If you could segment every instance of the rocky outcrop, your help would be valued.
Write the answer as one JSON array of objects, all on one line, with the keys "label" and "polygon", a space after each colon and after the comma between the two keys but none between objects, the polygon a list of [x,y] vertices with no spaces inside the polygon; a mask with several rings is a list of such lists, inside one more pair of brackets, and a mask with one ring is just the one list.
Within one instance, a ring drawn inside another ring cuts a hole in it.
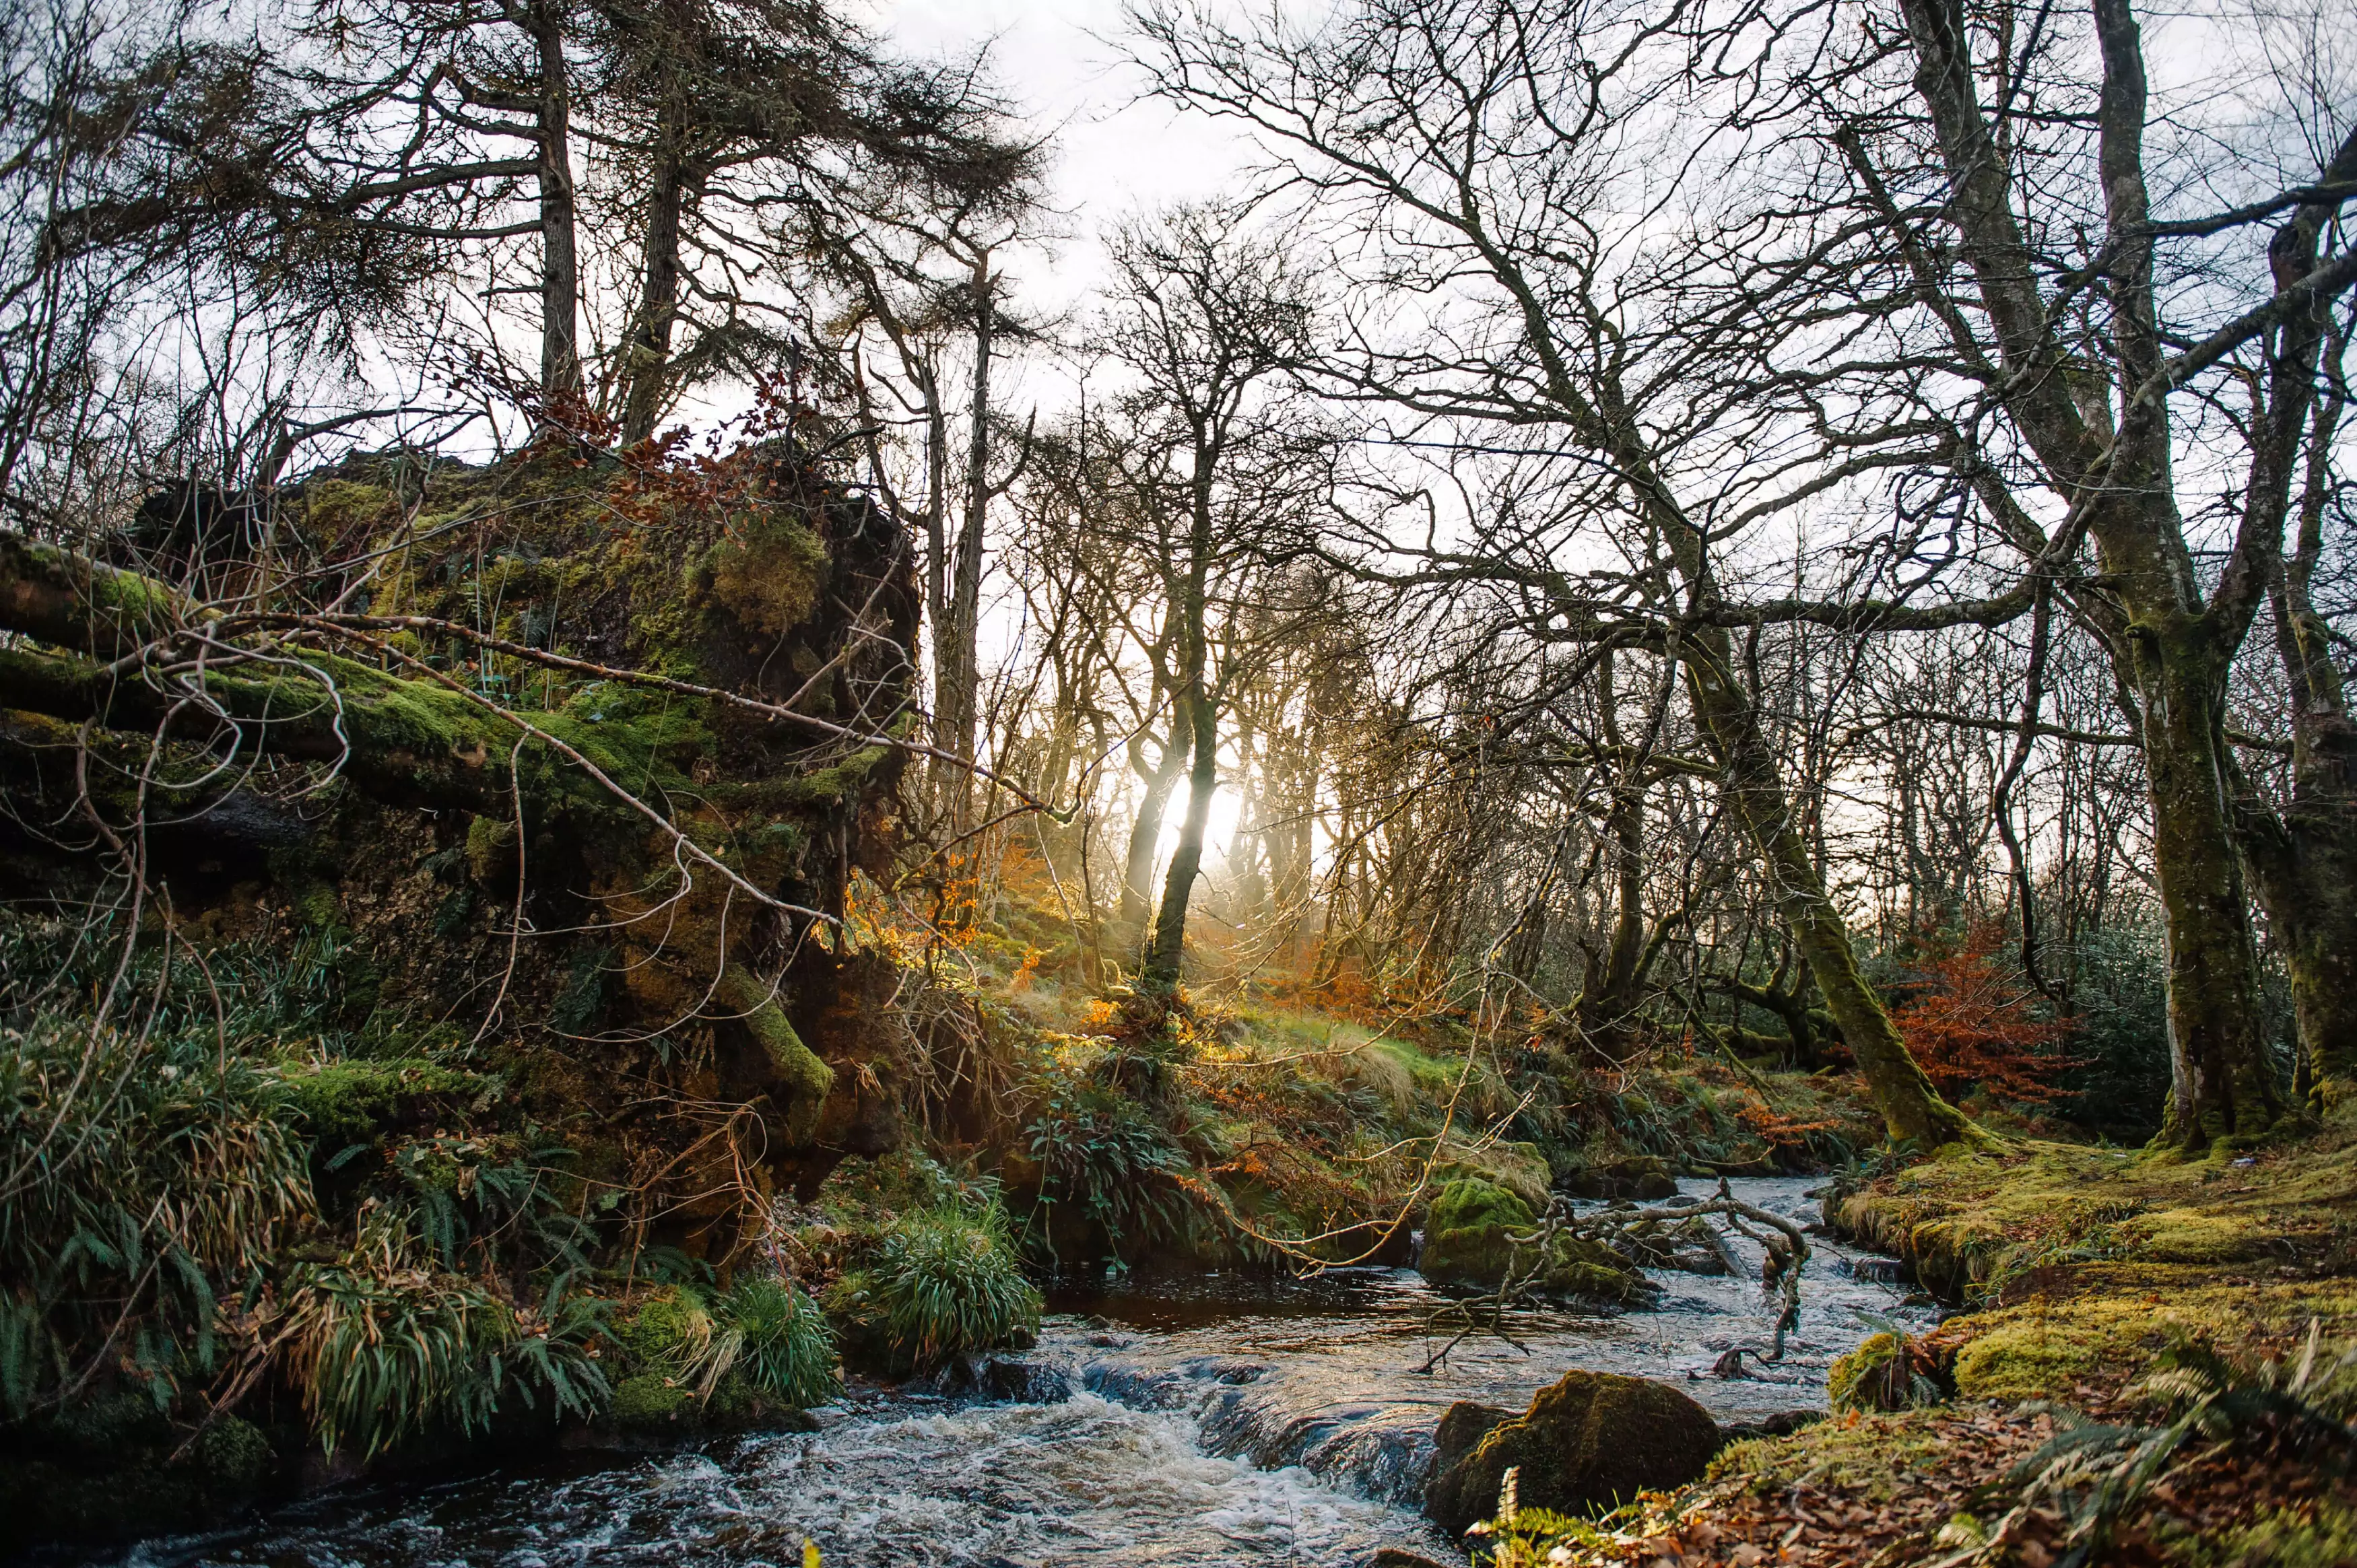
[{"label": "rocky outcrop", "polygon": [[1516,1469],[1519,1505],[1576,1514],[1616,1506],[1641,1492],[1668,1489],[1698,1479],[1723,1440],[1717,1425],[1697,1402],[1665,1384],[1609,1374],[1574,1370],[1539,1394],[1523,1415],[1490,1422],[1494,1410],[1462,1402],[1450,1408],[1436,1438],[1436,1466],[1426,1498],[1426,1514],[1455,1535],[1494,1515],[1505,1471]]}]

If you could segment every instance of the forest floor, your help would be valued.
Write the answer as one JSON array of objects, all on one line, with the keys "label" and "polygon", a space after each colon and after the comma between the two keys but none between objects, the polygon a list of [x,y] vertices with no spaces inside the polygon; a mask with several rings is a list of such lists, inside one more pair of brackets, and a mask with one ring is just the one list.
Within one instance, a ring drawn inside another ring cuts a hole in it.
[{"label": "forest floor", "polygon": [[1832,1206],[1836,1227],[1860,1241],[1897,1253],[1967,1310],[1906,1347],[1900,1410],[1853,1410],[1795,1434],[1731,1445],[1697,1487],[1651,1500],[1638,1527],[1578,1552],[1577,1561],[1677,1564],[1936,1564],[2179,1563],[2208,1568],[2319,1568],[2357,1562],[2357,1490],[2345,1465],[2347,1433],[2326,1411],[2348,1389],[2357,1323],[2357,1129],[2343,1119],[2318,1136],[2232,1158],[2195,1161],[2037,1141],[1927,1162],[1850,1189]]}]

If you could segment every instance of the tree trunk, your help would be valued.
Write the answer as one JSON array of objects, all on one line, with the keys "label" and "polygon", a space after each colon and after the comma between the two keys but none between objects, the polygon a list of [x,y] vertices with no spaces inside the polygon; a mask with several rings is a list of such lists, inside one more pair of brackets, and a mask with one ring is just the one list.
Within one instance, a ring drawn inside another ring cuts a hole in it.
[{"label": "tree trunk", "polygon": [[1187,709],[1182,702],[1175,716],[1172,731],[1162,746],[1160,760],[1150,772],[1138,766],[1139,755],[1133,753],[1133,765],[1145,782],[1145,792],[1130,834],[1115,920],[1115,950],[1125,958],[1140,956],[1145,938],[1154,866],[1169,797],[1181,774],[1187,757],[1189,732]]},{"label": "tree trunk", "polygon": [[542,243],[542,347],[541,392],[545,400],[577,397],[583,390],[577,336],[579,278],[576,235],[576,188],[570,164],[569,83],[560,9],[544,4],[533,12],[531,28],[539,56],[540,94],[537,177]]},{"label": "tree trunk", "polygon": [[[1612,845],[1617,880],[1617,905],[1612,934],[1600,974],[1587,976],[1574,1012],[1580,1029],[1590,1044],[1612,1060],[1623,1057],[1631,1022],[1640,1002],[1648,931],[1643,905],[1645,860],[1643,851],[1644,788],[1631,759],[1624,756],[1620,762],[1620,772],[1612,788],[1603,827]],[[1598,666],[1597,686],[1601,730],[1606,742],[1617,750],[1624,745],[1619,723],[1615,657],[1609,650]]]},{"label": "tree trunk", "polygon": [[2295,542],[2272,589],[2277,650],[2287,676],[2293,743],[2290,793],[2280,812],[2246,783],[2239,783],[2237,824],[2248,869],[2289,975],[2304,1072],[2313,1109],[2328,1112],[2357,1093],[2357,734],[2327,623],[2315,607],[2310,584],[2323,551],[2322,522],[2331,486],[2329,458],[2343,410],[2341,370],[2345,345],[2338,332],[2331,334],[2329,392],[2315,410]]},{"label": "tree trunk", "polygon": [[681,227],[687,177],[677,124],[664,126],[651,174],[644,233],[641,291],[627,350],[628,369],[622,437],[628,446],[651,437],[664,402],[680,278]]},{"label": "tree trunk", "polygon": [[2155,831],[2155,861],[2168,941],[2168,1012],[2173,1088],[2161,1140],[2197,1151],[2221,1137],[2255,1137],[2281,1114],[2283,1104],[2258,1027],[2255,956],[2242,864],[2231,828],[2221,682],[2204,650],[2199,625],[2153,628],[2139,652],[2146,764]]},{"label": "tree trunk", "polygon": [[1846,927],[1817,873],[1776,768],[1775,757],[1750,698],[1735,681],[1732,640],[1723,628],[1705,627],[1690,630],[1680,650],[1693,707],[1721,766],[1727,797],[1760,857],[1773,897],[1881,1112],[1891,1139],[1931,1148],[1980,1135],[1969,1119],[1946,1103],[1912,1058],[1876,993],[1859,971]]},{"label": "tree trunk", "polygon": [[[990,457],[989,403],[994,342],[994,285],[987,250],[978,252],[973,269],[974,362],[969,419],[965,506],[950,564],[945,619],[936,628],[936,746],[959,757],[973,757],[976,740],[978,678],[978,625],[986,513],[991,493],[988,472]],[[971,802],[971,776],[963,768],[945,768],[938,775],[952,822],[963,832]]]},{"label": "tree trunk", "polygon": [[1179,978],[1187,918],[1193,884],[1200,873],[1210,807],[1217,787],[1217,733],[1211,703],[1199,669],[1188,693],[1192,748],[1188,804],[1156,916],[1154,937],[1141,969],[1140,990],[1148,993],[1167,996],[1175,991]]},{"label": "tree trunk", "polygon": [[[1960,0],[1903,0],[1917,61],[1914,81],[1935,125],[1949,181],[1948,215],[1960,232],[2007,378],[2006,409],[2040,461],[2050,489],[2085,514],[2111,597],[2078,593],[2075,601],[2104,637],[2119,676],[2139,702],[2158,874],[2169,945],[2169,1015],[2174,1085],[2163,1140],[2191,1152],[2220,1136],[2255,1136],[2281,1112],[2273,1070],[2256,1029],[2255,949],[2233,825],[2234,802],[2222,729],[2226,674],[2280,557],[2284,469],[2279,444],[2261,430],[2235,543],[2206,602],[2175,501],[2164,371],[2170,347],[2158,324],[2153,277],[2154,236],[2142,157],[2148,104],[2139,31],[2128,0],[2093,0],[2095,31],[2104,66],[2096,121],[2116,384],[2108,384],[2065,350],[2072,334],[2055,329],[2015,207],[2010,171],[1978,101],[1970,35]],[[2296,441],[2317,342],[2310,324],[2287,319],[2276,342],[2268,422],[2289,417]],[[2300,264],[2287,251],[2276,256],[2278,285]],[[2035,555],[2046,546],[2032,525],[2017,542]]]},{"label": "tree trunk", "polygon": [[1210,807],[1217,785],[1217,716],[1209,684],[1208,592],[1212,545],[1212,488],[1220,454],[1219,445],[1203,420],[1196,423],[1190,484],[1188,568],[1173,596],[1182,637],[1184,665],[1182,705],[1187,715],[1193,757],[1188,806],[1156,918],[1155,934],[1141,969],[1141,991],[1166,996],[1175,992],[1180,973],[1187,918],[1193,885],[1200,872]]}]

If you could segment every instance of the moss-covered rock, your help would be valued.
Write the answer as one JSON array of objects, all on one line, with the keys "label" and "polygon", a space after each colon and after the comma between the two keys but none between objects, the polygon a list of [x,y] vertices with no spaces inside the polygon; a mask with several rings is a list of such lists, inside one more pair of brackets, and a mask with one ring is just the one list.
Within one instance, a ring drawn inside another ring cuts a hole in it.
[{"label": "moss-covered rock", "polygon": [[1513,1256],[1512,1234],[1529,1232],[1536,1224],[1531,1206],[1499,1186],[1469,1176],[1448,1183],[1432,1204],[1427,1216],[1420,1271],[1436,1283],[1496,1286],[1504,1280]]},{"label": "moss-covered rock", "polygon": [[692,1391],[659,1371],[648,1370],[625,1378],[615,1387],[610,1414],[618,1425],[632,1431],[661,1430],[694,1423],[697,1415],[696,1402]]},{"label": "moss-covered rock", "polygon": [[1657,1201],[1675,1195],[1678,1187],[1666,1161],[1657,1156],[1636,1155],[1618,1157],[1587,1164],[1568,1177],[1565,1185],[1574,1196],[1589,1198]]},{"label": "moss-covered rock", "polygon": [[88,1541],[116,1541],[216,1524],[250,1504],[270,1482],[278,1457],[263,1430],[233,1414],[216,1415],[191,1441],[168,1423],[145,1394],[120,1391],[69,1407],[50,1421],[16,1430],[0,1451],[0,1553],[58,1537]]},{"label": "moss-covered rock", "polygon": [[372,1140],[390,1128],[413,1125],[427,1119],[436,1105],[459,1106],[498,1091],[495,1080],[421,1058],[407,1057],[386,1059],[347,1059],[295,1066],[283,1069],[282,1081],[286,1103],[319,1144],[331,1153],[339,1147]]},{"label": "moss-covered rock", "polygon": [[[1528,1203],[1501,1187],[1469,1176],[1448,1183],[1428,1210],[1420,1271],[1435,1283],[1497,1288],[1511,1271],[1542,1294],[1628,1304],[1648,1298],[1653,1288],[1640,1273],[1601,1243],[1557,1234],[1541,1243],[1532,1239],[1538,1224]],[[1544,1255],[1533,1259],[1529,1250],[1542,1244]]]},{"label": "moss-covered rock", "polygon": [[[1426,1493],[1426,1512],[1454,1535],[1495,1513],[1505,1471],[1515,1468],[1520,1505],[1575,1515],[1616,1506],[1642,1491],[1664,1490],[1701,1477],[1722,1441],[1716,1423],[1695,1401],[1664,1384],[1609,1374],[1575,1370],[1538,1394],[1525,1413],[1495,1424],[1445,1468],[1437,1468]],[[1469,1429],[1479,1414],[1459,1423]]]}]

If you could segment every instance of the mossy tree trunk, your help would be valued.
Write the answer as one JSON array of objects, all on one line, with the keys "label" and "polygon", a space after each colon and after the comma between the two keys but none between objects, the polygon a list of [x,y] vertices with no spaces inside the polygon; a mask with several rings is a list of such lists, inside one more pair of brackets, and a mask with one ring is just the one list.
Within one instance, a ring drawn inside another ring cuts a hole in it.
[{"label": "mossy tree trunk", "polygon": [[[2187,1151],[2265,1132],[2284,1107],[2257,1025],[2255,945],[2235,832],[2234,768],[2222,730],[2228,673],[2265,595],[2279,576],[2292,472],[2315,398],[2319,355],[2333,299],[2351,285],[2346,262],[2319,266],[2318,239],[2341,205],[2339,194],[2295,209],[2267,247],[2275,296],[2253,319],[2266,329],[2239,336],[2226,328],[2184,353],[2160,323],[2154,282],[2156,234],[2141,157],[2149,106],[2139,27],[2128,0],[2095,0],[2093,20],[2103,68],[2093,126],[2106,222],[2100,273],[2108,294],[2104,360],[2085,356],[2083,329],[2051,314],[2019,215],[2020,195],[1979,95],[1980,61],[1961,0],[1903,0],[1918,94],[1936,132],[1948,188],[1945,208],[1986,325],[1993,385],[2050,489],[2083,519],[2101,554],[2101,585],[2069,587],[2075,608],[2107,645],[2115,672],[2136,703],[2154,820],[2156,862],[2169,939],[2169,1018],[2174,1080],[2163,1141]],[[2235,537],[2206,596],[2174,496],[2169,394],[2252,340],[2262,349],[2261,368],[2247,377],[2249,464]],[[2045,559],[2052,545],[1982,464],[1974,483],[2024,553]],[[2357,173],[2356,134],[2319,170],[2319,188],[2341,188]]]},{"label": "mossy tree trunk", "polygon": [[1187,806],[1157,911],[1153,936],[1141,966],[1141,990],[1166,996],[1176,989],[1180,972],[1187,920],[1193,886],[1200,873],[1210,809],[1217,786],[1217,717],[1199,673],[1191,684],[1187,702],[1193,716],[1189,727],[1193,741]]},{"label": "mossy tree trunk", "polygon": [[2293,746],[2287,799],[2278,803],[2263,797],[2247,780],[2238,780],[2239,829],[2248,868],[2289,975],[2304,1072],[2314,1107],[2326,1111],[2357,1094],[2357,733],[2328,624],[2315,607],[2311,584],[2323,550],[2322,522],[2331,488],[2329,457],[2344,410],[2344,334],[2329,328],[2330,379],[2311,421],[2296,540],[2272,591],[2276,645],[2288,689]]},{"label": "mossy tree trunk", "polygon": [[2168,1020],[2172,1068],[2171,1095],[2161,1139],[2195,1151],[2219,1139],[2257,1137],[2281,1115],[2284,1106],[2259,1025],[2255,947],[2242,861],[2233,832],[2223,719],[2223,661],[2209,656],[2202,624],[2189,618],[2172,617],[2162,629],[2131,628],[2142,646],[2138,667],[2147,781],[2154,822],[2154,856],[2168,945]]},{"label": "mossy tree trunk", "polygon": [[1908,1049],[1882,1002],[1857,965],[1849,932],[1812,859],[1753,701],[1735,677],[1732,639],[1721,627],[1696,628],[1682,650],[1690,699],[1706,736],[1722,764],[1725,796],[1759,854],[1780,913],[1860,1069],[1892,1139],[1931,1149],[1979,1135],[1970,1120],[1944,1101]]}]

